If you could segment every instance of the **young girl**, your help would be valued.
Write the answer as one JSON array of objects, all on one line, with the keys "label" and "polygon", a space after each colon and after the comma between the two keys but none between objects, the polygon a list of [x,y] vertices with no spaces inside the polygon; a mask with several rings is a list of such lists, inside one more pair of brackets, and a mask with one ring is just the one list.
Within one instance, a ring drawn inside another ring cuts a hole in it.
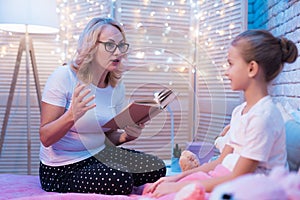
[{"label": "young girl", "polygon": [[[232,42],[228,52],[228,59],[229,67],[225,73],[231,82],[231,86],[232,90],[244,90],[245,102],[235,108],[233,111],[228,134],[229,138],[219,158],[211,162],[204,164],[197,168],[189,170],[175,176],[165,177],[161,178],[150,186],[145,188],[144,193],[152,193],[153,198],[178,191],[186,185],[192,183],[196,183],[200,184],[205,188],[206,192],[210,192],[219,184],[235,179],[235,178],[248,173],[255,173],[268,174],[273,167],[278,166],[286,166],[285,128],[283,120],[279,111],[268,94],[268,83],[276,77],[282,69],[285,62],[291,63],[295,61],[298,55],[298,50],[293,42],[284,38],[277,38],[267,31],[261,30],[248,30],[237,36]],[[190,175],[197,176],[197,179],[191,180]],[[223,172],[218,174],[218,170]]]}]

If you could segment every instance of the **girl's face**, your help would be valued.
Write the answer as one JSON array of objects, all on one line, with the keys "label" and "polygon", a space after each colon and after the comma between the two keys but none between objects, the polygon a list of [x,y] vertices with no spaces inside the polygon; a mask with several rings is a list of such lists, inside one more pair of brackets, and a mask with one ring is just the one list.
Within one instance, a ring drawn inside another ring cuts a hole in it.
[{"label": "girl's face", "polygon": [[228,51],[228,62],[229,66],[225,73],[225,74],[231,82],[231,89],[234,90],[244,90],[247,88],[248,84],[248,65],[242,57],[240,53],[238,48],[231,45]]},{"label": "girl's face", "polygon": [[[110,71],[116,70],[120,66],[121,60],[125,54],[121,52],[119,48],[124,48],[124,44],[125,42],[122,33],[115,26],[109,25],[105,25],[103,28],[98,40],[97,50],[92,61],[92,66],[94,66],[97,70],[100,67],[105,70]],[[115,51],[113,47],[116,45],[118,45],[115,49]]]}]

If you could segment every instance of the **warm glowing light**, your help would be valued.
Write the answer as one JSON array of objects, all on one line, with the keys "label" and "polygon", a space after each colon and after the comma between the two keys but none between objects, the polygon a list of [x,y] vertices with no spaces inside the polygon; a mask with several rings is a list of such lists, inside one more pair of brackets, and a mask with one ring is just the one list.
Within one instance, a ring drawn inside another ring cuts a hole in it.
[{"label": "warm glowing light", "polygon": [[181,10],[179,14],[181,16],[182,16],[187,12],[185,10]]},{"label": "warm glowing light", "polygon": [[155,53],[153,54],[157,55],[161,55],[162,53],[162,52],[157,50],[153,52]]},{"label": "warm glowing light", "polygon": [[187,67],[180,67],[179,66],[178,71],[182,73],[185,72],[186,68]]},{"label": "warm glowing light", "polygon": [[136,26],[137,29],[143,26],[143,24],[141,23],[137,23]]},{"label": "warm glowing light", "polygon": [[215,78],[221,82],[223,82],[223,76],[219,75],[220,76],[215,76],[217,77]]},{"label": "warm glowing light", "polygon": [[166,72],[168,72],[170,70],[170,66],[168,65],[164,65],[163,71]]},{"label": "warm glowing light", "polygon": [[150,65],[148,68],[148,72],[149,70],[150,72],[155,70],[155,67]]},{"label": "warm glowing light", "polygon": [[[231,31],[237,27],[228,16],[230,9],[227,8],[234,5],[234,1],[228,0],[218,0],[213,2],[206,0],[170,0],[162,1],[163,6],[149,10],[156,1],[147,0],[143,0],[140,7],[136,7],[130,10],[130,14],[135,17],[135,28],[141,30],[142,40],[149,46],[156,44],[156,40],[152,37],[150,28],[147,29],[147,21],[143,21],[139,16],[143,16],[154,22],[157,18],[161,18],[161,21],[154,25],[163,26],[158,34],[163,36],[162,42],[173,47],[176,42],[173,33],[177,32],[179,27],[176,23],[178,18],[183,17],[190,17],[192,22],[188,30],[180,36],[187,40],[193,40],[197,38],[199,47],[224,51],[224,44],[218,45],[216,37],[223,37],[229,40],[233,39]],[[123,16],[123,12],[128,12],[128,10],[119,6],[118,1],[114,0],[108,1],[112,5],[107,5],[107,0],[106,2],[95,0],[57,0],[57,8],[56,10],[60,17],[60,33],[56,35],[54,41],[61,44],[61,48],[49,51],[51,55],[58,54],[64,63],[66,58],[72,58],[77,47],[73,46],[78,40],[79,36],[79,30],[82,30],[88,21],[95,16],[95,12],[103,13],[107,12],[107,9],[112,9],[111,15],[108,10],[108,18],[112,15]],[[170,57],[166,57],[166,62],[171,64],[169,67],[163,66],[158,70],[168,72],[173,69],[181,73],[193,69],[185,66],[175,67],[176,61]],[[0,47],[0,57],[7,53],[8,44]],[[135,53],[134,57],[141,59],[145,59],[145,52],[140,51]],[[151,53],[157,56],[164,56],[163,50],[156,50]],[[80,15],[86,11],[86,15],[79,21]],[[157,70],[159,69],[152,66],[148,70]],[[206,4],[209,4],[211,10],[205,8]],[[211,18],[215,18],[215,23],[211,23]],[[82,6],[84,1],[89,5],[87,6]],[[191,49],[193,49],[194,44],[191,44]],[[72,33],[75,29],[76,34]],[[7,34],[12,35],[9,31]]]},{"label": "warm glowing light", "polygon": [[143,57],[144,59],[145,53],[146,52],[140,52],[142,51],[136,53],[136,58],[142,59]]},{"label": "warm glowing light", "polygon": [[225,63],[221,66],[225,69],[227,69],[229,66],[229,64],[227,63]]},{"label": "warm glowing light", "polygon": [[169,63],[173,63],[173,58],[172,57],[168,57],[166,62]]},{"label": "warm glowing light", "polygon": [[220,16],[224,17],[225,13],[225,10],[221,10],[219,14],[220,14]]}]

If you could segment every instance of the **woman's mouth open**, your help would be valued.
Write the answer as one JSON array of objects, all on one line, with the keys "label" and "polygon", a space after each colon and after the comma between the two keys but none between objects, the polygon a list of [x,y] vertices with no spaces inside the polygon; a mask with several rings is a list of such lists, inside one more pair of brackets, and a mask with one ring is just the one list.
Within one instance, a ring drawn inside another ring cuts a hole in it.
[{"label": "woman's mouth open", "polygon": [[119,59],[116,59],[112,60],[112,62],[114,65],[118,65],[120,62],[120,60]]}]

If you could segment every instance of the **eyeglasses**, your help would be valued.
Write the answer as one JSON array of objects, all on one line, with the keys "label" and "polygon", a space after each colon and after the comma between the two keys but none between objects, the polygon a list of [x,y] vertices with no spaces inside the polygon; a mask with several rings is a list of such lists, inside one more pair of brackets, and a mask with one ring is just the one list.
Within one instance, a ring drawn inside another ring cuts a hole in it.
[{"label": "eyeglasses", "polygon": [[129,45],[128,43],[123,43],[125,42],[117,44],[116,44],[112,42],[108,42],[98,41],[99,43],[104,44],[105,48],[106,51],[112,53],[114,53],[117,47],[121,53],[126,53],[128,51]]}]

